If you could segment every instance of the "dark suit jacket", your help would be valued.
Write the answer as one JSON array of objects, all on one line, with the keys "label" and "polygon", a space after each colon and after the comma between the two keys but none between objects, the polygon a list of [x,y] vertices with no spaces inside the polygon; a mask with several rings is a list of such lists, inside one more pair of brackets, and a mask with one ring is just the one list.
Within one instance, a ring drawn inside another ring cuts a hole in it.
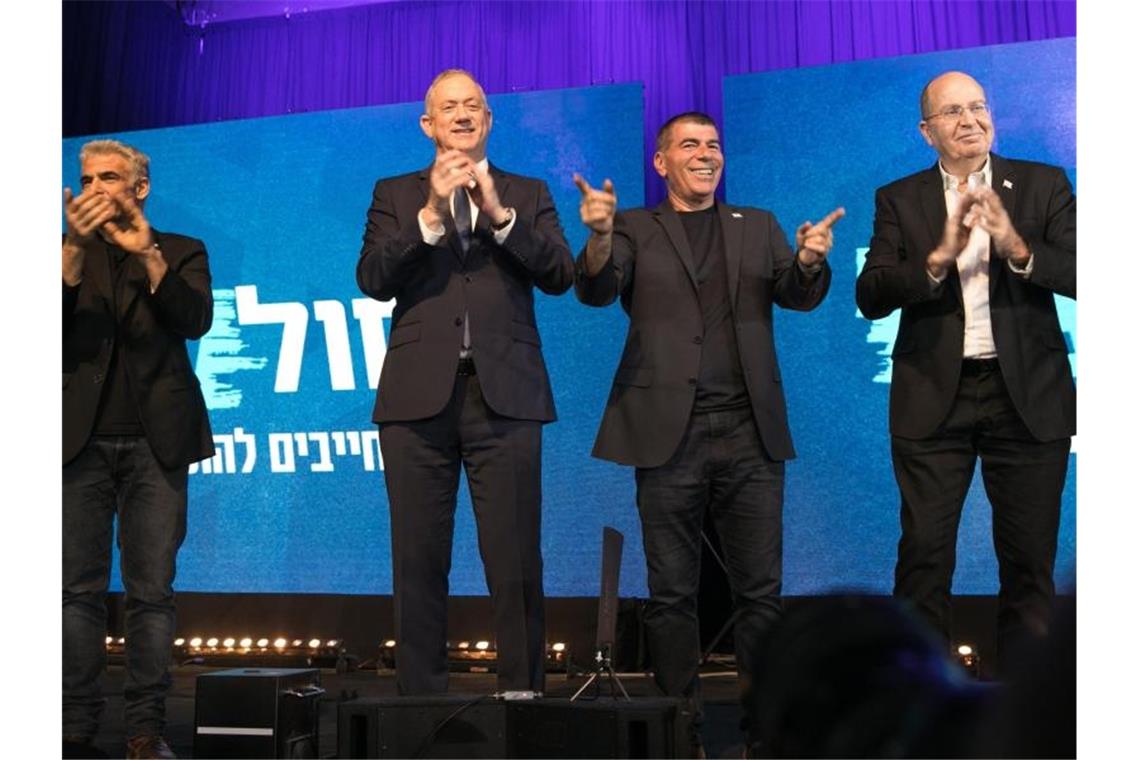
[{"label": "dark suit jacket", "polygon": [[[989,272],[990,317],[999,363],[1013,403],[1030,432],[1041,441],[1060,439],[1076,433],[1075,389],[1054,301],[1054,293],[1076,298],[1076,201],[1063,170],[1039,163],[1004,159],[992,153],[992,183],[1015,227],[1033,253],[1033,272],[1027,280],[1013,273],[991,248]],[[890,396],[890,428],[893,435],[916,439],[930,436],[947,415],[957,390],[962,360],[964,329],[961,283],[956,268],[951,267],[945,281],[932,292],[925,270],[926,256],[939,244],[947,216],[942,180],[936,165],[878,189],[874,232],[866,262],[856,284],[856,299],[863,316],[875,320],[901,307],[901,320],[893,354],[893,373]]]},{"label": "dark suit jacket", "polygon": [[489,167],[502,205],[516,209],[516,220],[503,245],[496,244],[486,215],[479,213],[468,252],[464,255],[450,214],[445,219],[446,236],[435,247],[424,243],[417,216],[428,196],[430,169],[379,181],[375,187],[356,273],[358,286],[365,294],[382,301],[397,299],[372,420],[377,423],[426,419],[439,413],[451,397],[463,335],[463,314],[469,314],[473,356],[483,394],[491,409],[506,417],[547,422],[555,419],[554,403],[535,320],[533,286],[553,295],[567,291],[573,280],[573,263],[546,183]]},{"label": "dark suit jacket", "polygon": [[[611,259],[593,279],[585,275],[584,248],[577,261],[576,292],[580,301],[591,306],[606,306],[619,297],[630,319],[629,330],[592,455],[636,467],[656,467],[668,461],[679,444],[693,409],[704,328],[699,302],[694,260],[679,216],[666,201],[654,209],[636,209],[616,214]],[[774,216],[766,210],[718,204],[725,250],[732,315],[745,382],[764,448],[772,459],[785,460],[795,456],[787,420],[786,407],[772,330],[772,304],[798,310],[811,310],[823,299],[830,285],[830,269],[826,263],[816,278],[808,279],[795,264],[795,256]]]},{"label": "dark suit jacket", "polygon": [[120,360],[124,361],[145,433],[157,459],[167,468],[181,467],[215,454],[206,406],[184,342],[201,337],[211,327],[213,311],[210,270],[204,243],[193,238],[155,231],[155,237],[170,268],[152,295],[144,266],[135,258],[127,257],[127,276],[112,293],[111,258],[113,247],[99,240],[85,257],[81,284],[74,288],[63,286],[63,463],[67,464],[82,451],[91,434],[107,374],[118,323]]}]

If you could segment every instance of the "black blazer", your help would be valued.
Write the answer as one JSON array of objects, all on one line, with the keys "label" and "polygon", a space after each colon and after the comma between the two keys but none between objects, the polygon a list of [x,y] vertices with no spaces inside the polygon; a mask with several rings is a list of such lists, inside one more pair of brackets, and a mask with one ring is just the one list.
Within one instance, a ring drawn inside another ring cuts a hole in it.
[{"label": "black blazer", "polygon": [[[693,409],[704,327],[700,309],[694,261],[679,215],[666,201],[654,209],[634,209],[616,214],[611,259],[594,278],[585,275],[585,248],[577,258],[576,291],[579,301],[592,306],[606,306],[619,297],[631,323],[592,454],[597,457],[639,467],[654,467],[666,463],[679,445]],[[772,305],[807,311],[819,304],[829,288],[831,273],[826,261],[819,275],[809,280],[795,264],[795,256],[774,216],[766,210],[717,204],[725,247],[732,315],[745,382],[764,448],[772,459],[785,460],[796,456],[787,422],[786,405],[773,337]]]},{"label": "black blazer", "polygon": [[140,420],[157,460],[167,468],[180,467],[214,455],[215,448],[205,403],[184,342],[202,337],[211,327],[213,312],[211,280],[206,249],[201,241],[178,234],[153,232],[169,268],[153,295],[144,267],[136,258],[128,256],[126,277],[112,295],[111,258],[114,247],[100,242],[85,256],[81,283],[76,287],[63,286],[63,464],[67,464],[81,452],[90,437],[104,387],[118,323],[121,355],[137,402]]},{"label": "black blazer", "polygon": [[[1033,253],[1033,272],[1027,280],[1017,276],[991,249],[989,272],[990,317],[1000,367],[1014,405],[1033,436],[1042,442],[1072,436],[1076,429],[1075,388],[1054,301],[1054,293],[1076,298],[1076,204],[1069,181],[1062,169],[1038,163],[1004,159],[992,153],[992,183],[1015,227]],[[947,215],[941,176],[936,165],[878,189],[874,230],[866,263],[856,283],[856,301],[863,316],[875,320],[899,308],[903,309],[893,355],[893,372],[890,395],[890,428],[893,435],[916,439],[931,436],[949,412],[958,384],[963,353],[964,325],[961,284],[956,268],[951,267],[945,281],[932,292],[925,270],[926,257],[939,243]]]},{"label": "black blazer", "polygon": [[382,301],[396,298],[388,347],[381,373],[373,415],[374,423],[426,419],[439,413],[451,397],[463,335],[463,314],[469,313],[473,358],[485,399],[492,410],[506,417],[547,422],[555,419],[554,403],[535,319],[533,286],[553,295],[563,293],[572,285],[573,263],[549,191],[543,181],[501,171],[493,166],[489,168],[502,204],[515,209],[517,217],[503,245],[496,244],[486,215],[479,213],[469,249],[464,255],[450,214],[445,217],[446,236],[435,247],[424,243],[417,216],[429,196],[429,169],[376,182],[356,271],[357,284],[365,294]]}]

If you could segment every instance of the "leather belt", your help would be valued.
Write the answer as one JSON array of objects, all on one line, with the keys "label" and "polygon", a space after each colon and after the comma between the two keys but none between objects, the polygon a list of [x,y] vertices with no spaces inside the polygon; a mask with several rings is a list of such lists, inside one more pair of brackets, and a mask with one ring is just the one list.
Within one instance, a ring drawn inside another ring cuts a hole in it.
[{"label": "leather belt", "polygon": [[1000,372],[1000,366],[998,358],[994,357],[981,359],[964,358],[962,364],[962,374],[979,374],[985,372]]}]

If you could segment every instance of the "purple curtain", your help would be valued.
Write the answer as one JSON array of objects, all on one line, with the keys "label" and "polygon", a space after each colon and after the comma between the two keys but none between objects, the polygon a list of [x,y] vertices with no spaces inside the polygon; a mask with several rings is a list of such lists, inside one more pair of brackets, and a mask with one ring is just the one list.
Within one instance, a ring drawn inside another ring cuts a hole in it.
[{"label": "purple curtain", "polygon": [[437,71],[453,66],[471,70],[490,94],[634,81],[643,83],[645,96],[646,198],[651,204],[664,196],[650,161],[654,131],[667,117],[684,110],[702,110],[721,122],[723,76],[967,47],[1072,36],[1077,32],[1075,0],[660,0],[553,0],[548,2],[444,0],[435,2],[393,2],[196,27],[184,25],[176,5],[163,2],[65,2],[63,12],[63,135],[71,136],[418,100]]}]

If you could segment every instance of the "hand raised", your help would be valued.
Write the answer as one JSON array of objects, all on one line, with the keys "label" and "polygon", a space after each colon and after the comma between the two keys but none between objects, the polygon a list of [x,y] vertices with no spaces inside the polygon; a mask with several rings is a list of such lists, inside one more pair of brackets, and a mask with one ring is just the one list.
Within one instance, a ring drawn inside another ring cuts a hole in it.
[{"label": "hand raised", "polygon": [[476,166],[466,154],[458,150],[451,150],[437,154],[429,176],[429,192],[428,205],[442,215],[449,213],[449,202],[456,188],[463,186],[474,188],[476,184],[475,173]]},{"label": "hand raised", "polygon": [[989,185],[983,185],[972,191],[976,201],[972,209],[972,226],[979,226],[989,234],[994,244],[994,250],[1000,259],[1014,258],[1015,262],[1028,258],[1028,248],[1014,227],[999,195]]},{"label": "hand raised", "polygon": [[940,244],[927,256],[926,265],[928,273],[940,280],[967,246],[977,212],[974,208],[978,199],[972,190],[963,195],[957,208],[947,216]]},{"label": "hand raised", "polygon": [[846,214],[844,207],[838,207],[828,214],[817,223],[806,221],[797,228],[796,235],[797,256],[804,266],[815,266],[824,260],[832,248],[834,241],[832,229],[833,225]]},{"label": "hand raised", "polygon": [[117,206],[121,213],[116,214],[112,219],[104,223],[101,228],[105,236],[117,246],[132,254],[142,256],[150,254],[155,241],[149,224],[136,200],[132,197],[127,196],[118,201]]},{"label": "hand raised", "polygon": [[112,200],[104,194],[84,193],[74,197],[69,187],[64,189],[65,218],[67,226],[66,239],[69,244],[82,247],[92,239],[96,231],[115,216],[117,208]]},{"label": "hand raised", "polygon": [[502,206],[490,172],[475,165],[473,176],[474,187],[468,184],[472,200],[479,209],[481,214],[485,214],[492,224],[502,222],[507,215],[507,211]]},{"label": "hand raised", "polygon": [[615,212],[617,203],[613,185],[609,177],[604,180],[601,190],[593,189],[581,175],[573,174],[573,180],[581,193],[580,213],[582,222],[594,233],[600,235],[606,235],[612,232]]}]

